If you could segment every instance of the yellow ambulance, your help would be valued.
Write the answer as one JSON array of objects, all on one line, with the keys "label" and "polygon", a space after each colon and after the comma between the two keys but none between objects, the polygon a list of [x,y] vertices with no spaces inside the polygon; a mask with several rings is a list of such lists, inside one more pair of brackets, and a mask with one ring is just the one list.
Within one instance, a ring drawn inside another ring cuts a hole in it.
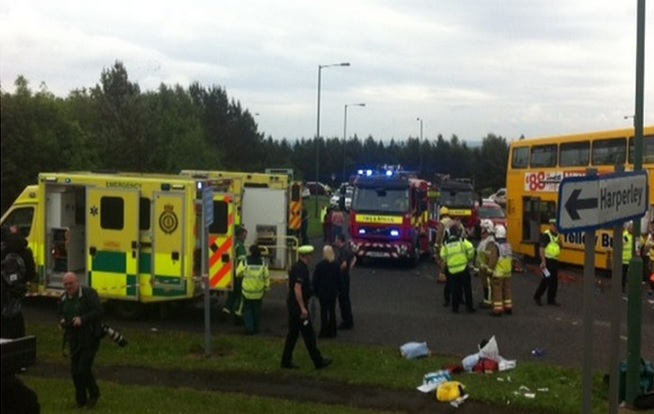
[{"label": "yellow ambulance", "polygon": [[58,172],[39,174],[37,185],[28,186],[0,219],[1,226],[15,226],[27,239],[35,257],[38,279],[31,287],[30,295],[59,296],[63,291],[62,277],[68,272],[75,272],[83,285],[94,287],[102,299],[110,302],[113,311],[122,318],[137,318],[144,309],[144,305],[193,300],[203,293],[203,282],[208,279],[211,291],[232,290],[235,213],[233,195],[213,190],[207,180],[185,176],[128,173]]}]

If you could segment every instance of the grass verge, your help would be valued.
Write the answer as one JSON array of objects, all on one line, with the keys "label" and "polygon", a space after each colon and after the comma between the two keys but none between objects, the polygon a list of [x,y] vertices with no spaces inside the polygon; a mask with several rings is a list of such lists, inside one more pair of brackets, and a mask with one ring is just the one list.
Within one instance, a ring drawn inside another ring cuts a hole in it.
[{"label": "grass verge", "polygon": [[[441,369],[444,365],[460,363],[458,358],[438,355],[418,360],[404,360],[395,348],[343,344],[336,342],[321,342],[322,353],[334,359],[335,363],[327,370],[315,372],[302,344],[298,344],[294,361],[303,368],[295,371],[281,371],[279,366],[283,344],[283,339],[264,337],[249,337],[237,335],[214,335],[212,339],[213,356],[206,357],[203,349],[204,339],[203,335],[171,331],[124,330],[123,334],[131,341],[128,347],[120,348],[107,339],[103,340],[95,365],[115,365],[187,370],[238,371],[254,373],[270,373],[288,376],[298,376],[309,379],[324,378],[345,383],[388,387],[393,389],[412,390],[421,383],[424,374]],[[511,406],[532,413],[578,413],[581,408],[581,373],[577,370],[528,361],[519,361],[515,370],[490,374],[458,374],[455,379],[465,384],[467,391],[474,400],[494,405]],[[54,325],[30,322],[27,332],[37,336],[38,361],[53,363],[67,362],[61,355],[61,331]],[[28,377],[28,383],[33,384],[44,402],[52,387],[61,390],[52,394],[60,398],[71,393],[72,384],[68,381],[48,380]],[[593,414],[606,412],[607,404],[600,376],[596,374],[593,399]],[[141,398],[146,394],[153,404],[166,400],[154,396],[166,390],[152,390],[148,393],[129,389]],[[159,411],[126,411],[117,406],[115,412],[163,412]],[[172,409],[166,412],[194,412],[181,407],[179,410]],[[225,398],[236,400],[241,397],[227,396]],[[52,381],[51,385],[43,385]]]}]

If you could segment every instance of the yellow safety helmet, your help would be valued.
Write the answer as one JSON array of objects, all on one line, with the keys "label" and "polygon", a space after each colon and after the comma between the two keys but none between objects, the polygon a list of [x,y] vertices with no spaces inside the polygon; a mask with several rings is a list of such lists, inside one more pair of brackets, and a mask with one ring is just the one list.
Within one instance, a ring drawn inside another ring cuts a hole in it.
[{"label": "yellow safety helmet", "polygon": [[445,215],[449,215],[449,209],[446,207],[444,206],[440,208],[439,213],[441,216]]}]

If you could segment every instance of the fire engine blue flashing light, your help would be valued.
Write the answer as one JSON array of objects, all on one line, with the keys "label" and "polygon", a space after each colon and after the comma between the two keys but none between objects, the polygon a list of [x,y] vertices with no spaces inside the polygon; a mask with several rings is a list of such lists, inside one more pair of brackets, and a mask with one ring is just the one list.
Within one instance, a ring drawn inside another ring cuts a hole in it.
[{"label": "fire engine blue flashing light", "polygon": [[359,229],[358,232],[358,234],[363,235],[367,234],[366,233],[366,230],[364,229]]},{"label": "fire engine blue flashing light", "polygon": [[390,231],[390,235],[393,237],[398,237],[400,234],[399,230],[394,229]]},{"label": "fire engine blue flashing light", "polygon": [[393,175],[393,171],[389,170],[386,171],[386,176],[389,177]]},{"label": "fire engine blue flashing light", "polygon": [[369,169],[370,170],[366,170],[366,176],[372,176],[373,171]]},{"label": "fire engine blue flashing light", "polygon": [[363,175],[363,169],[362,171],[361,169],[357,171],[358,176],[359,175]]}]

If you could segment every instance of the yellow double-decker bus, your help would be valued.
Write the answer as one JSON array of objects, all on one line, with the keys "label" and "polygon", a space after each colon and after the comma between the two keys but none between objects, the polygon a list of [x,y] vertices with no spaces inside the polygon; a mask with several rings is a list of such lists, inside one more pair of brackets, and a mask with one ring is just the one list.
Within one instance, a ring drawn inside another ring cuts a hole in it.
[{"label": "yellow double-decker bus", "polygon": [[[529,139],[514,140],[510,145],[506,182],[507,202],[506,206],[508,239],[516,253],[529,257],[537,257],[539,237],[548,225],[549,220],[556,217],[557,211],[559,184],[564,177],[586,175],[586,168],[596,168],[599,174],[613,173],[616,165],[624,165],[626,171],[633,170],[634,156],[634,128],[626,129]],[[654,126],[646,126],[643,135],[643,168],[650,176],[649,182],[650,206],[648,213],[642,221],[642,232],[646,231],[647,224],[654,218],[654,185],[651,174],[654,169]],[[577,265],[584,265],[584,234],[580,232],[573,232],[562,235],[562,249],[560,257],[561,262]],[[608,230],[597,230],[595,237],[595,266],[599,269],[611,269],[611,261],[612,231]]]}]

